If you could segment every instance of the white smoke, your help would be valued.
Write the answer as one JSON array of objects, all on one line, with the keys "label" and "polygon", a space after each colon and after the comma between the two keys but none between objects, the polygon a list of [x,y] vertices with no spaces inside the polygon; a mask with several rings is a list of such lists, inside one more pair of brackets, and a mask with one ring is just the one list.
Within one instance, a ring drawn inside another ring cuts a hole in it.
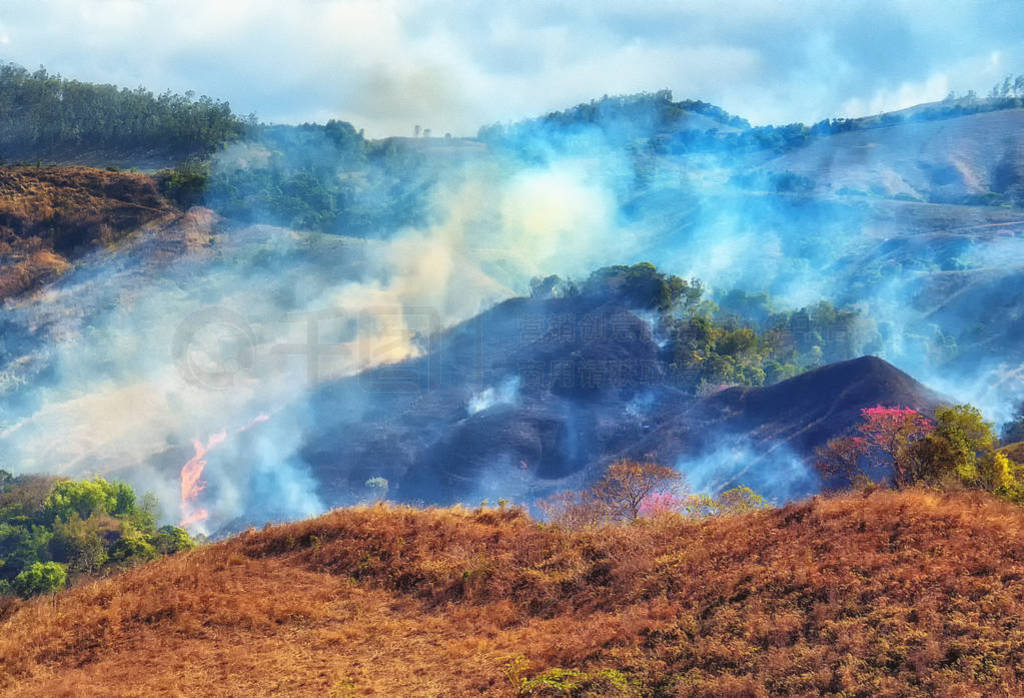
[{"label": "white smoke", "polygon": [[472,395],[469,399],[467,405],[467,412],[472,415],[497,405],[509,405],[513,406],[518,403],[521,380],[519,376],[511,376],[503,381],[496,387],[492,386]]}]

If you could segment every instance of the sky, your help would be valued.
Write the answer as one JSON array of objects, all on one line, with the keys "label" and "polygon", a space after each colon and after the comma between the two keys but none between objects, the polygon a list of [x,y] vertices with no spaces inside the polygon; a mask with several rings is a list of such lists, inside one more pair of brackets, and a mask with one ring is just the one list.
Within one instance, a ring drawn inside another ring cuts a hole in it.
[{"label": "sky", "polygon": [[711,2],[591,0],[580,1],[376,0],[0,0],[0,59],[78,79],[154,90],[193,91],[229,101],[236,112],[279,123],[345,119],[372,136],[411,135],[416,124],[436,134],[474,135],[481,124],[513,121],[609,95],[671,89],[676,99],[703,99],[757,123],[814,122],[828,117],[865,115],[941,99],[951,91],[984,93],[1007,74],[1024,72],[1024,8],[1018,0],[929,1],[917,0],[789,0],[716,0]]}]

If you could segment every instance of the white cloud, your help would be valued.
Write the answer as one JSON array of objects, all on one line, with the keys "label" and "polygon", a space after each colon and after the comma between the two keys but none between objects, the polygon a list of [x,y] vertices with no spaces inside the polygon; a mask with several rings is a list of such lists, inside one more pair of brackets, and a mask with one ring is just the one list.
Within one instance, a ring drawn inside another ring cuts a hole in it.
[{"label": "white cloud", "polygon": [[476,0],[312,0],[304,2],[178,0],[7,0],[0,9],[0,57],[86,80],[181,91],[188,89],[229,100],[237,111],[280,122],[344,117],[373,135],[406,134],[417,124],[468,135],[483,123],[521,118],[606,94],[671,88],[678,98],[696,98],[717,103],[756,122],[812,120],[839,114],[906,106],[908,100],[933,98],[945,75],[948,89],[984,91],[1024,59],[1018,40],[1024,21],[1014,2],[935,5],[924,0],[766,3],[759,0],[684,3],[653,0],[628,6],[610,1],[495,4]]}]

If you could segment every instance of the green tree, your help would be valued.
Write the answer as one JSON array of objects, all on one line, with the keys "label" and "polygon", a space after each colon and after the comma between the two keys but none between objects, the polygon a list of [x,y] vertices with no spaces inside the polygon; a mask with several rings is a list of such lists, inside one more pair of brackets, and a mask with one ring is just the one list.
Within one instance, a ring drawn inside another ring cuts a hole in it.
[{"label": "green tree", "polygon": [[49,593],[54,593],[66,587],[67,582],[67,575],[64,566],[55,562],[41,563],[37,562],[17,575],[11,584],[14,591],[24,598]]},{"label": "green tree", "polygon": [[153,545],[158,553],[165,555],[172,554],[194,548],[195,544],[185,529],[175,526],[167,525],[159,528],[153,538]]},{"label": "green tree", "polygon": [[113,513],[118,504],[117,493],[105,485],[109,484],[102,478],[98,476],[93,480],[85,480],[81,481],[65,480],[56,483],[44,503],[44,515],[47,521],[52,522],[58,519],[67,521],[76,513],[80,519],[86,519],[95,514],[104,514]]},{"label": "green tree", "polygon": [[698,303],[703,293],[703,287],[698,280],[686,281],[677,276],[663,274],[651,263],[644,262],[630,266],[619,265],[602,268],[594,272],[585,283],[583,289],[584,293],[604,294],[617,296],[641,309],[655,310],[665,314],[679,304],[685,307],[691,307]]},{"label": "green tree", "polygon": [[985,421],[979,409],[970,405],[942,406],[936,410],[934,430],[915,447],[915,455],[927,473],[927,479],[937,483],[954,478],[966,485],[979,487],[992,492],[1009,487],[1012,483],[1008,460],[996,451],[998,441],[992,424]]}]

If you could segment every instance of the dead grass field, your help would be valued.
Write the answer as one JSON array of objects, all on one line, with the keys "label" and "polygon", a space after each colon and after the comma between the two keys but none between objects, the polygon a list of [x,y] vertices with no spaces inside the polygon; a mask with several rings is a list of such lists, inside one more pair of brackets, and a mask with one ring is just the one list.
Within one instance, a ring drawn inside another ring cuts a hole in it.
[{"label": "dead grass field", "polygon": [[588,531],[565,531],[535,523],[515,510],[418,510],[396,507],[339,510],[318,518],[247,534],[62,593],[56,598],[20,603],[0,623],[0,688],[11,696],[106,695],[385,695],[390,696],[567,695],[557,687],[576,685],[570,695],[847,695],[1020,695],[1024,690],[1024,511],[982,495],[878,491],[806,502],[760,513],[699,522],[670,517]]},{"label": "dead grass field", "polygon": [[96,248],[115,245],[147,223],[168,217],[177,211],[159,193],[153,180],[145,174],[78,167],[0,167],[0,301],[36,288],[68,270],[74,259]]}]

